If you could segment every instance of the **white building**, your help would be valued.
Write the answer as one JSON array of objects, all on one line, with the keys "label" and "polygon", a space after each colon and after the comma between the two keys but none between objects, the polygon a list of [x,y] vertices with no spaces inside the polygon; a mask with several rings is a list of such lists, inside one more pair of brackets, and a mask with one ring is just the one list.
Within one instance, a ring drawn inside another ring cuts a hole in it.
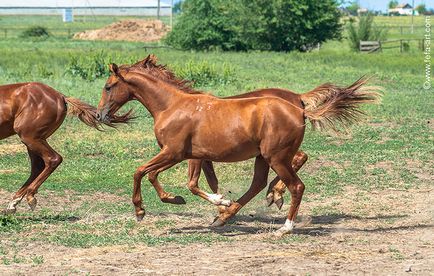
[{"label": "white building", "polygon": [[[72,9],[74,15],[123,15],[146,16],[151,15],[155,16],[157,14],[158,0],[7,0],[9,1],[2,0],[0,3],[0,14],[29,14],[52,15],[59,15],[63,13],[65,9]],[[170,15],[171,9],[170,0],[162,0],[160,3],[160,15]]]},{"label": "white building", "polygon": [[[410,4],[406,3],[404,3],[396,6],[396,8],[390,9],[388,11],[390,15],[412,15],[413,9],[413,8]],[[418,15],[418,11],[414,11],[414,15]]]}]

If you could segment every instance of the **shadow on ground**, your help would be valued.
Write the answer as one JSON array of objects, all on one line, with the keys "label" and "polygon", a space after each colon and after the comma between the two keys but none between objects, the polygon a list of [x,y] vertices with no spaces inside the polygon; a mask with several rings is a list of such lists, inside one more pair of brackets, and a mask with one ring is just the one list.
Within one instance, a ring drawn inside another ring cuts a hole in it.
[{"label": "shadow on ground", "polygon": [[[301,217],[301,221],[298,222],[299,228],[294,228],[294,234],[313,236],[326,236],[338,232],[346,233],[359,232],[364,232],[368,233],[398,231],[426,228],[434,228],[434,224],[420,224],[396,226],[385,227],[365,228],[335,226],[346,220],[377,220],[400,219],[408,217],[407,215],[383,215],[366,217],[343,214],[334,214],[332,215],[322,215],[307,217]],[[225,236],[237,236],[275,231],[284,223],[284,219],[280,218],[267,217],[263,216],[240,215],[229,221],[225,226],[215,228],[208,225],[200,226],[192,226],[176,228],[171,228],[171,233],[189,233],[193,232],[208,233],[216,233]],[[270,227],[264,227],[263,223],[269,226]],[[183,216],[188,216],[188,214],[183,214]],[[259,225],[260,222],[263,226]]]}]

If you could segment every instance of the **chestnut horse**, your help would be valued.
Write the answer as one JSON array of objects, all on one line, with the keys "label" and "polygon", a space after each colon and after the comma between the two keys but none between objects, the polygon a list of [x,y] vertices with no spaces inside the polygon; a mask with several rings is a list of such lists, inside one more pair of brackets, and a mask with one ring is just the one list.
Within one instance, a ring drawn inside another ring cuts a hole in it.
[{"label": "chestnut horse", "polygon": [[[180,83],[182,90],[188,93],[196,93],[192,88],[192,81],[178,80],[173,72],[168,69],[165,65],[157,64],[157,57],[154,55],[149,55],[144,60],[140,61],[133,65],[129,66],[130,70],[144,70],[160,78]],[[299,97],[292,91],[281,89],[273,88],[271,89],[262,89],[235,96],[225,97],[225,99],[246,98],[268,96],[272,96],[281,98],[291,103],[296,104],[300,103]],[[266,197],[269,207],[274,202],[280,210],[284,202],[282,196],[286,188],[285,184],[276,177],[272,182],[271,180]],[[212,161],[206,160],[189,160],[190,166],[194,166],[194,163],[198,162],[198,164],[202,163],[202,169],[204,172],[207,181],[213,193],[218,193],[218,180],[215,173]],[[308,157],[304,152],[298,151],[294,157],[291,165],[296,173],[303,165],[307,161]],[[200,194],[198,188],[198,182],[191,181],[191,176],[190,174],[189,188],[193,194]],[[189,170],[189,174],[194,171]]]},{"label": "chestnut horse", "polygon": [[[256,183],[264,183],[271,167],[291,192],[291,204],[285,224],[278,230],[279,234],[291,233],[304,190],[304,185],[290,164],[303,139],[306,117],[315,128],[330,128],[335,131],[338,125],[346,126],[358,120],[362,112],[358,108],[360,104],[377,102],[380,96],[374,87],[362,87],[367,81],[362,78],[349,87],[340,89],[318,89],[299,95],[300,103],[296,105],[275,97],[259,97],[240,99],[222,99],[203,93],[188,94],[183,92],[179,83],[160,79],[149,73],[132,70],[124,66],[119,68],[116,64],[110,64],[111,74],[105,84],[97,111],[102,121],[110,122],[110,118],[128,101],[137,100],[143,104],[154,118],[154,132],[161,148],[161,152],[144,165],[139,167],[134,174],[133,202],[137,219],[142,220],[145,214],[142,204],[141,181],[146,174],[163,202],[179,203],[179,197],[173,196],[163,190],[158,180],[159,173],[186,159],[196,159],[223,162],[236,162],[256,157],[254,178],[262,180],[253,183],[248,192],[236,202],[231,202],[228,207],[212,225],[221,226],[262,189]],[[220,195],[205,193],[208,200],[220,205],[224,203]],[[200,174],[200,166],[194,166],[189,170],[194,170],[191,176],[196,177]]]},{"label": "chestnut horse", "polygon": [[[62,123],[67,113],[76,116],[87,125],[99,129],[101,124],[96,118],[96,108],[74,98],[70,98],[66,97],[54,89],[44,84],[35,82],[4,85],[0,86],[0,140],[16,134],[17,134],[27,149],[31,164],[31,173],[28,179],[15,194],[4,213],[9,214],[16,212],[16,207],[25,196],[29,206],[33,211],[36,206],[37,202],[35,195],[42,184],[60,164],[62,161],[62,156],[57,153],[46,141],[59,127]],[[126,117],[121,118],[114,116],[114,120],[106,125],[113,126],[116,122],[127,121]]]}]

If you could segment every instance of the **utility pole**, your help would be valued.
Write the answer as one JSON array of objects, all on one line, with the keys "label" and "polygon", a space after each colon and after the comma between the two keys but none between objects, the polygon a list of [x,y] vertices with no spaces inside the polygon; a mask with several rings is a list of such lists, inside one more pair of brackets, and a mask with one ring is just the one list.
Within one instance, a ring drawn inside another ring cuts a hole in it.
[{"label": "utility pole", "polygon": [[157,19],[160,19],[160,0],[158,0],[157,13]]},{"label": "utility pole", "polygon": [[172,30],[173,28],[173,0],[171,0],[171,7],[170,20],[170,24]]},{"label": "utility pole", "polygon": [[412,2],[412,8],[411,23],[411,32],[413,35],[414,31],[414,7],[415,9],[414,4],[414,0]]}]

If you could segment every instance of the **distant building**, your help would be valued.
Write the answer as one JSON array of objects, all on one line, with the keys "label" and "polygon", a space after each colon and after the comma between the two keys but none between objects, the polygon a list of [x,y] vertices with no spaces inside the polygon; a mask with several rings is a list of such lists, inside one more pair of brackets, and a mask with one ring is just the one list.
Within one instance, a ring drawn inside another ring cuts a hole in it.
[{"label": "distant building", "polygon": [[[396,6],[395,8],[391,9],[388,10],[389,15],[412,15],[413,11],[413,7],[409,4],[408,3],[404,3]],[[418,11],[414,11],[414,15],[418,15]]]},{"label": "distant building", "polygon": [[[55,15],[62,15],[68,9],[72,9],[73,15],[123,15],[146,16],[157,15],[158,0],[15,0],[13,1],[0,1],[0,15],[13,14],[13,15],[26,14]],[[162,0],[160,3],[160,15],[170,15],[171,7],[166,1]]]},{"label": "distant building", "polygon": [[357,10],[357,14],[360,15],[366,14],[370,11],[366,8],[358,8]]}]

